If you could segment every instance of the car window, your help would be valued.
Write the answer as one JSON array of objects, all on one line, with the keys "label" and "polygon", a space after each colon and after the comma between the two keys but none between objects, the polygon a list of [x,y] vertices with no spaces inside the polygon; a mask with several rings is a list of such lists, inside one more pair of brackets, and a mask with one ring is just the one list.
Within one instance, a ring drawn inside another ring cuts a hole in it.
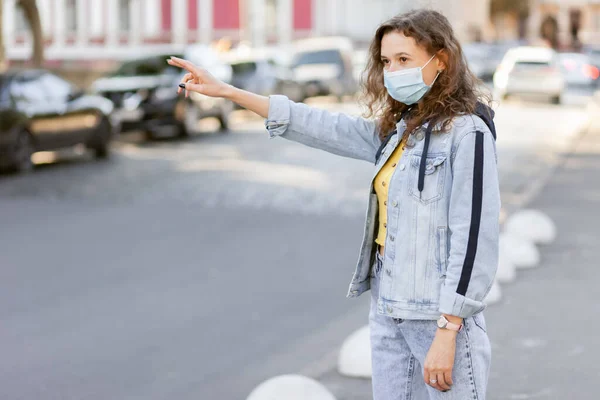
[{"label": "car window", "polygon": [[539,61],[526,61],[520,60],[522,61],[516,61],[514,65],[514,69],[517,70],[524,70],[522,71],[533,70],[543,68],[547,68],[551,66],[551,62]]},{"label": "car window", "polygon": [[297,54],[293,63],[294,66],[310,64],[329,64],[333,63],[338,64],[343,64],[343,61],[339,51],[337,50],[321,50],[323,51],[305,52],[299,53]]},{"label": "car window", "polygon": [[257,66],[255,62],[242,62],[244,63],[240,63],[232,64],[232,69],[234,74],[238,75],[249,74],[256,72],[257,68]]},{"label": "car window", "polygon": [[[166,59],[170,57],[167,55],[159,56],[140,59],[123,63],[112,75],[115,76],[125,77],[140,76],[153,76],[165,74],[177,74],[179,70],[175,67],[168,65]],[[178,54],[177,57],[181,57]]]}]

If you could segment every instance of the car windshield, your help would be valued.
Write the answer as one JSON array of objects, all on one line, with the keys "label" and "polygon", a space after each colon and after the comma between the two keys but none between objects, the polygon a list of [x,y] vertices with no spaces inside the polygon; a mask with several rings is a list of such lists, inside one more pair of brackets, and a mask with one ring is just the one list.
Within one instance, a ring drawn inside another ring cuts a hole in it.
[{"label": "car windshield", "polygon": [[526,61],[522,60],[524,61],[516,61],[515,64],[515,68],[524,69],[528,69],[545,68],[550,66],[550,63],[546,61]]},{"label": "car windshield", "polygon": [[244,62],[240,63],[232,64],[232,69],[234,74],[239,75],[244,75],[251,74],[255,72],[257,68],[257,66],[255,62]]},{"label": "car windshield", "polygon": [[294,66],[310,64],[339,64],[343,63],[341,56],[338,50],[320,50],[322,51],[306,52],[298,53],[295,58],[293,64]]},{"label": "car windshield", "polygon": [[148,76],[152,76],[166,74],[178,74],[178,69],[166,63],[166,59],[170,57],[168,54],[163,56],[159,56],[136,60],[123,63],[112,75],[116,77]]}]

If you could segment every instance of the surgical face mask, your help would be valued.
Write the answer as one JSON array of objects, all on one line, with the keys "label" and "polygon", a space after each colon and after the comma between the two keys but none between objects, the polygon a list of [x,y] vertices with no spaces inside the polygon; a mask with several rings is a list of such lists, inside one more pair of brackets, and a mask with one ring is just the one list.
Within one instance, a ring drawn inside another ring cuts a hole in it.
[{"label": "surgical face mask", "polygon": [[437,74],[431,85],[426,85],[423,79],[422,71],[436,56],[435,54],[426,64],[421,67],[407,69],[390,72],[384,69],[384,84],[391,97],[400,102],[407,105],[411,105],[416,103],[421,100],[424,95],[430,90],[440,73]]}]

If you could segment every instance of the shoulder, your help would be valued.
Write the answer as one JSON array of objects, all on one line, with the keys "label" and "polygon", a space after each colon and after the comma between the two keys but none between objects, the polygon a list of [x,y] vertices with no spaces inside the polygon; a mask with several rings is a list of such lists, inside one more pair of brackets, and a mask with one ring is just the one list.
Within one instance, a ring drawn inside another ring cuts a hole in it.
[{"label": "shoulder", "polygon": [[463,140],[469,137],[474,137],[478,133],[484,136],[484,138],[494,140],[494,137],[490,128],[482,118],[475,114],[465,114],[454,118],[451,124],[449,132],[452,138],[452,148],[453,153]]},{"label": "shoulder", "polygon": [[491,136],[491,131],[482,118],[477,115],[473,114],[466,114],[457,117],[453,119],[451,126],[452,135],[459,140],[463,138],[466,135],[474,133],[479,131],[485,134],[490,134]]}]

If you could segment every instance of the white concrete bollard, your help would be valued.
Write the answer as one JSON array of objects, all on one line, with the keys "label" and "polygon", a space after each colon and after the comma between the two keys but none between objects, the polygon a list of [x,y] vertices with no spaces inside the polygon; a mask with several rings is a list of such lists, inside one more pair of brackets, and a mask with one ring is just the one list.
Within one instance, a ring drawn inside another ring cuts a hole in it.
[{"label": "white concrete bollard", "polygon": [[371,378],[372,372],[370,338],[370,331],[368,325],[359,329],[350,335],[344,342],[341,348],[338,360],[338,372],[343,375],[351,377]]},{"label": "white concrete bollard", "polygon": [[528,209],[516,212],[508,218],[505,224],[505,232],[511,234],[529,239],[536,244],[549,244],[555,240],[557,233],[556,225],[546,214],[538,210]]},{"label": "white concrete bollard", "polygon": [[337,400],[321,383],[309,378],[299,375],[282,375],[270,379],[262,383],[253,390],[247,398],[247,400]]},{"label": "white concrete bollard", "polygon": [[491,288],[484,300],[485,305],[491,305],[497,303],[501,300],[502,295],[501,292],[501,288],[496,279],[493,283]]},{"label": "white concrete bollard", "polygon": [[499,247],[500,254],[505,254],[514,265],[517,268],[532,268],[537,266],[540,261],[540,255],[538,250],[532,241],[524,237],[506,233],[500,234]]},{"label": "white concrete bollard", "polygon": [[507,253],[503,251],[500,251],[498,263],[498,267],[496,275],[496,280],[500,283],[509,283],[514,281],[516,277],[516,268]]}]

